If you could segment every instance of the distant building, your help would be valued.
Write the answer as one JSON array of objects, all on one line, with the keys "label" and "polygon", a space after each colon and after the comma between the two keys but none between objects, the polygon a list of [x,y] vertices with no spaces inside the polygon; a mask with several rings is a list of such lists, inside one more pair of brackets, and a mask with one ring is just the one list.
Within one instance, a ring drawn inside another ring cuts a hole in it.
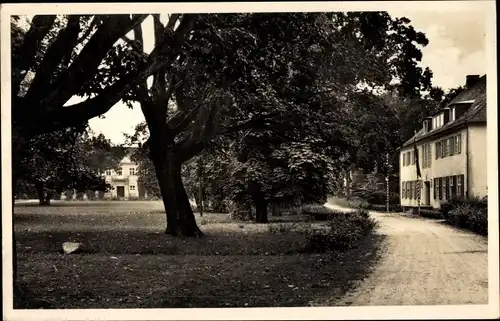
[{"label": "distant building", "polygon": [[[420,207],[437,208],[448,199],[455,197],[469,198],[474,197],[483,197],[487,195],[487,164],[486,160],[487,152],[486,76],[468,75],[466,81],[466,86],[443,110],[426,118],[421,129],[403,145],[400,151],[400,200],[403,207],[418,207],[418,194],[420,193]],[[417,146],[421,173],[421,177],[417,178],[414,148],[415,141]]]},{"label": "distant building", "polygon": [[127,153],[121,161],[117,170],[107,170],[103,173],[106,183],[110,184],[112,188],[110,191],[104,194],[104,198],[118,198],[122,199],[139,198],[147,198],[147,192],[139,185],[137,171],[138,165],[130,159],[134,148],[130,148]]}]

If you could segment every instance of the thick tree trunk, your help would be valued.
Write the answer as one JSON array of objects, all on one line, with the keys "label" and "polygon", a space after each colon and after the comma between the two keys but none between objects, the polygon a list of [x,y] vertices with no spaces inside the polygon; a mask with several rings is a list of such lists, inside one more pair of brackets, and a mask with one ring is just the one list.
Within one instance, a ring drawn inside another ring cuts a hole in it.
[{"label": "thick tree trunk", "polygon": [[268,212],[267,214],[268,207],[268,203],[263,196],[259,196],[255,198],[254,197],[254,201],[256,209],[256,223],[268,223]]},{"label": "thick tree trunk", "polygon": [[50,202],[52,198],[53,194],[51,193],[46,193],[45,198],[44,205],[50,205]]},{"label": "thick tree trunk", "polygon": [[169,150],[165,153],[153,153],[152,158],[160,188],[163,201],[166,213],[167,223],[166,234],[177,236],[202,236],[203,234],[198,227],[186,192],[184,188],[181,176],[181,163],[176,159],[171,150]]},{"label": "thick tree trunk", "polygon": [[274,203],[272,205],[272,216],[281,216],[281,208],[280,204]]},{"label": "thick tree trunk", "polygon": [[38,197],[40,206],[46,206],[50,205],[50,197],[44,193],[43,184],[39,183],[37,183],[36,182],[35,187]]}]

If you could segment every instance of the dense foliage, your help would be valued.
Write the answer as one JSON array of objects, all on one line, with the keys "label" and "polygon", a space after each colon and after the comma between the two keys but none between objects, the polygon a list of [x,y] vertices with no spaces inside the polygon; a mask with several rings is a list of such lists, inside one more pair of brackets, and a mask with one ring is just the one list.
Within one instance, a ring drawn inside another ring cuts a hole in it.
[{"label": "dense foliage", "polygon": [[369,216],[368,211],[360,210],[348,213],[332,211],[326,224],[325,228],[317,229],[309,231],[308,242],[308,251],[314,252],[337,251],[347,250],[357,245],[360,239],[372,231],[376,224],[376,222]]},{"label": "dense foliage", "polygon": [[[142,128],[150,133],[143,143],[150,163],[140,169],[149,182],[156,181],[165,206],[168,224],[167,233],[178,235],[201,235],[194,220],[188,194],[196,198],[194,183],[185,184],[189,177],[186,173],[216,164],[209,151],[188,166],[183,166],[223,137],[234,143],[225,150],[228,158],[215,176],[232,178],[229,184],[210,185],[213,180],[200,176],[203,198],[218,195],[215,204],[228,197],[236,203],[235,208],[254,206],[257,220],[266,222],[268,205],[293,200],[306,203],[322,201],[331,190],[331,180],[353,164],[371,168],[375,165],[382,170],[385,164],[381,155],[394,150],[403,136],[388,131],[398,125],[398,113],[382,100],[376,92],[390,92],[399,97],[419,98],[422,91],[430,91],[432,98],[443,93],[431,86],[432,72],[418,65],[422,58],[421,47],[429,43],[424,34],[415,30],[406,18],[394,19],[384,12],[320,13],[171,14],[165,22],[159,15],[34,16],[26,33],[13,28],[14,40],[13,55],[14,125],[25,135],[47,132],[82,123],[107,111],[120,100],[128,104],[138,103],[147,121]],[[142,22],[151,16],[154,23],[154,48],[149,54],[144,51]],[[28,72],[35,74],[23,96],[19,93]],[[64,106],[74,95],[88,98],[76,104]],[[153,76],[152,85],[145,82],[148,76]]]},{"label": "dense foliage", "polygon": [[464,199],[456,198],[447,202],[441,206],[441,212],[446,221],[450,224],[461,228],[465,228],[482,235],[488,235],[488,202],[487,198],[479,199],[481,198]]},{"label": "dense foliage", "polygon": [[69,189],[73,189],[77,192],[98,191],[106,191],[110,186],[106,184],[101,174],[107,169],[117,168],[122,156],[120,147],[112,148],[110,142],[102,135],[95,136],[90,133],[86,127],[76,128],[71,127],[48,134],[43,134],[28,138],[18,135],[14,130],[12,139],[13,145],[13,177],[15,182],[14,189],[14,194],[19,196],[33,192],[37,194],[41,204],[49,205],[50,199]]}]

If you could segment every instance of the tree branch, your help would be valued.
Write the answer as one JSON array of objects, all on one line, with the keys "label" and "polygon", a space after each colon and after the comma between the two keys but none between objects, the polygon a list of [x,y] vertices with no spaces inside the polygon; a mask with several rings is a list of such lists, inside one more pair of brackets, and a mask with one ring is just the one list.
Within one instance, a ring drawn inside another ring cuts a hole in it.
[{"label": "tree branch", "polygon": [[31,26],[28,32],[26,33],[23,44],[20,49],[19,55],[14,56],[12,63],[13,68],[18,72],[14,72],[12,84],[13,94],[17,95],[19,91],[20,85],[25,74],[21,74],[22,71],[28,71],[34,62],[34,59],[42,41],[51,29],[55,21],[56,17],[55,15],[37,15],[32,19]]},{"label": "tree branch", "polygon": [[[165,28],[173,31],[175,26],[175,25],[181,16],[181,14],[171,14],[169,18],[169,20]],[[159,16],[158,19],[159,21]]]},{"label": "tree branch", "polygon": [[[166,97],[167,96],[166,73],[166,68],[162,66],[158,71],[153,78],[153,85],[152,85],[154,93],[155,99],[159,104],[167,105],[170,98],[170,96]],[[165,29],[161,23],[159,19],[159,14],[153,14],[154,22],[154,36],[155,44],[161,42]],[[164,107],[167,108],[167,106]]]},{"label": "tree branch", "polygon": [[85,82],[95,74],[99,66],[109,50],[113,47],[114,43],[124,35],[125,35],[138,24],[142,23],[148,15],[143,15],[137,16],[131,19],[126,15],[118,15],[105,20],[101,26],[93,35],[89,41],[69,68],[62,74],[46,96],[41,100],[40,104],[42,108],[48,111],[57,109],[64,105]]},{"label": "tree branch", "polygon": [[30,86],[25,98],[29,102],[39,101],[44,93],[43,88],[50,84],[51,80],[62,61],[70,57],[73,50],[77,43],[80,30],[80,16],[76,15],[69,16],[67,25],[65,29],[61,30],[55,40],[45,53],[43,61],[37,71],[34,79]]},{"label": "tree branch", "polygon": [[[34,134],[46,132],[59,128],[63,128],[75,124],[81,124],[94,117],[104,114],[114,105],[132,88],[162,67],[170,64],[179,56],[179,51],[186,40],[198,16],[194,15],[185,15],[176,31],[161,43],[156,45],[146,62],[140,65],[138,69],[128,74],[114,84],[105,89],[97,96],[80,103],[69,106],[63,107],[64,104],[72,95],[58,105],[48,105],[52,108],[45,108],[42,114],[36,113],[29,113],[32,115],[24,115],[20,113],[14,113],[13,118],[24,130]],[[77,66],[86,69],[84,63],[89,60],[95,59],[96,54],[88,51],[95,48],[100,56],[103,50],[103,44],[98,42],[101,38],[107,44],[111,43],[109,33],[116,39],[113,43],[140,22],[135,19],[133,24],[131,23],[117,31],[108,30],[110,26],[97,30],[80,54],[79,58],[72,65],[73,70]],[[77,75],[87,74],[87,72],[74,72],[68,71],[69,75],[73,77]],[[51,100],[60,102],[64,100],[60,97],[56,97],[53,92]],[[63,90],[70,91],[70,88],[61,85],[59,91]],[[161,52],[163,46],[170,49],[168,53]],[[66,92],[59,96],[68,97]],[[22,105],[25,101],[17,101]],[[45,105],[50,100],[46,98]]]},{"label": "tree branch", "polygon": [[224,127],[217,131],[217,135],[226,135],[238,132],[242,130],[249,129],[253,129],[263,127],[266,125],[266,121],[280,115],[276,112],[272,112],[272,113],[253,118],[240,122],[234,126]]}]

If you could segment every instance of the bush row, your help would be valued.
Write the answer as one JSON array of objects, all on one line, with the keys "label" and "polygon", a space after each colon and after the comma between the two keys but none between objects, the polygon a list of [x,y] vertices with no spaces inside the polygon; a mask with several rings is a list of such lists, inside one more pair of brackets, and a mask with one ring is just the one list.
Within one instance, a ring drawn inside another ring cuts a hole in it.
[{"label": "bush row", "polygon": [[359,240],[372,231],[376,224],[374,220],[369,215],[367,211],[361,209],[349,212],[336,211],[319,205],[304,206],[303,212],[309,213],[314,221],[323,221],[319,226],[316,224],[306,224],[297,222],[274,224],[269,225],[269,234],[295,232],[306,236],[305,252],[316,253],[330,251],[342,251],[355,247]]},{"label": "bush row", "polygon": [[488,205],[487,198],[479,199],[481,198],[474,198],[472,199],[453,199],[449,201],[441,206],[441,212],[447,223],[461,228],[465,228],[482,235],[488,235]]},{"label": "bush row", "polygon": [[330,216],[330,218],[322,229],[312,229],[307,231],[307,251],[315,253],[329,251],[343,251],[355,247],[360,240],[361,239],[372,231],[376,224],[376,223],[369,215],[367,211],[363,210],[358,210],[348,213],[338,212]]},{"label": "bush row", "polygon": [[420,216],[428,218],[437,219],[443,219],[443,215],[440,211],[434,210],[425,209],[421,209],[420,212]]},{"label": "bush row", "polygon": [[[373,210],[377,211],[384,212],[387,210],[387,205],[381,205],[365,203],[363,203],[358,206],[362,209],[369,210]],[[402,207],[398,204],[390,204],[389,207],[389,211],[392,212],[402,212]]]}]

